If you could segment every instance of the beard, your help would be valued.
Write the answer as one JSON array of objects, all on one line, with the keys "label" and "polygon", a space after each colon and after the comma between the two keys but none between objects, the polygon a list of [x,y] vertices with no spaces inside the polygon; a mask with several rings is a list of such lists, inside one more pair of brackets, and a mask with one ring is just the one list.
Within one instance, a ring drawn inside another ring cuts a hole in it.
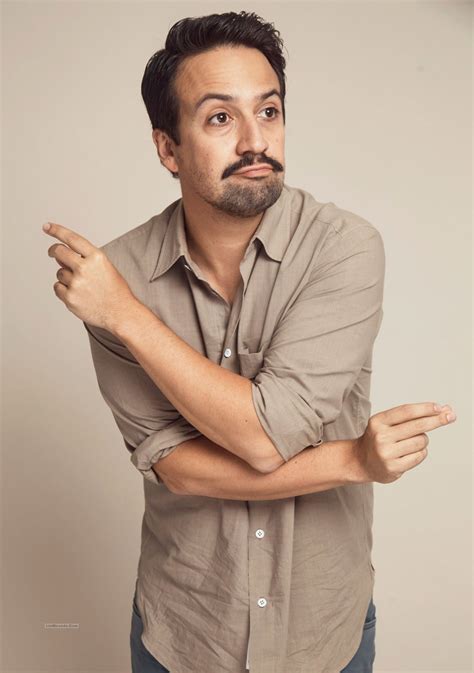
[{"label": "beard", "polygon": [[222,192],[217,195],[200,194],[203,199],[215,208],[230,215],[244,218],[258,215],[274,204],[281,194],[283,187],[283,176],[280,180],[279,174],[270,174],[264,177],[235,180],[230,177]]}]

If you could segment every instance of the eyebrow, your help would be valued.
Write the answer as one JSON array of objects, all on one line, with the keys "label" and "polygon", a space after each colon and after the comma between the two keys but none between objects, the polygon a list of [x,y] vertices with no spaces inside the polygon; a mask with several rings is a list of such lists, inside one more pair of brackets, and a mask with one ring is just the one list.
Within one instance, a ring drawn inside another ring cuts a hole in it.
[{"label": "eyebrow", "polygon": [[[197,102],[194,107],[194,113],[206,100],[213,99],[227,101],[233,101],[237,99],[231,95],[213,92],[210,92],[203,95]],[[282,101],[280,92],[274,88],[262,94],[255,96],[254,101],[260,102],[268,98],[273,95],[277,95],[280,99]]]}]

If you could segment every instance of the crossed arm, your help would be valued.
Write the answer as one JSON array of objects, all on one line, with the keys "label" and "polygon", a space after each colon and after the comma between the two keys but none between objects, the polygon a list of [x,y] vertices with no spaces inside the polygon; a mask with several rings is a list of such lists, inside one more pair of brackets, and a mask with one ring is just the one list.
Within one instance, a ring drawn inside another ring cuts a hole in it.
[{"label": "crossed arm", "polygon": [[88,332],[93,360],[101,393],[111,410],[135,465],[147,479],[155,483],[163,483],[171,492],[182,495],[198,495],[217,498],[243,500],[266,500],[283,498],[325,490],[349,483],[356,483],[362,481],[356,440],[327,441],[316,446],[309,446],[287,461],[281,459],[279,468],[266,472],[255,469],[247,462],[206,437],[195,428],[161,395],[143,368],[131,358],[124,346],[106,337],[103,331],[85,325]]},{"label": "crossed arm", "polygon": [[357,479],[354,440],[342,440],[321,445],[323,424],[333,422],[340,413],[344,397],[352,387],[371,350],[381,322],[384,267],[383,245],[377,230],[365,226],[344,239],[338,239],[291,307],[277,325],[260,371],[252,382],[211,362],[178,337],[142,304],[128,321],[116,326],[113,334],[87,325],[99,387],[115,418],[135,466],[154,483],[161,481],[177,492],[243,499],[286,497],[327,489]]},{"label": "crossed arm", "polygon": [[325,442],[319,446],[307,448],[272,472],[264,474],[251,468],[247,463],[218,446],[203,436],[181,443],[173,452],[152,467],[171,492],[182,495],[195,495],[234,500],[271,500],[292,497],[325,490],[352,483],[361,483],[365,480],[359,459],[357,440],[341,440]]}]

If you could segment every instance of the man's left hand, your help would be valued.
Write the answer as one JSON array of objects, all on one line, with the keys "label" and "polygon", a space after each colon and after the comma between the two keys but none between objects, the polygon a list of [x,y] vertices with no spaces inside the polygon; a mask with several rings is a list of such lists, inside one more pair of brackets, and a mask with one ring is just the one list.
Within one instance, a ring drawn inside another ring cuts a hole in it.
[{"label": "man's left hand", "polygon": [[126,315],[128,310],[139,302],[123,277],[108,259],[103,251],[74,231],[56,223],[50,223],[50,228],[46,231],[43,225],[43,231],[66,244],[57,243],[48,248],[48,255],[55,258],[61,268],[57,272],[58,281],[53,286],[54,292],[70,311],[83,321],[95,326],[110,330],[119,322],[121,315]]}]

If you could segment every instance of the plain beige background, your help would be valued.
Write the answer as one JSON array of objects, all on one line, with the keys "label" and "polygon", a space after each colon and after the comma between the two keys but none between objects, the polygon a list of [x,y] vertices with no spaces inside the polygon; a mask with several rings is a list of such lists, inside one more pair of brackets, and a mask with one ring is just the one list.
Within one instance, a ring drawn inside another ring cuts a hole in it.
[{"label": "plain beige background", "polygon": [[383,234],[387,258],[383,325],[376,343],[372,384],[372,413],[406,402],[449,401],[459,416],[455,424],[430,433],[429,458],[391,485],[375,484],[374,563],[376,570],[375,604],[377,608],[376,671],[472,671],[472,508],[470,248],[471,232],[471,2],[285,2],[228,3],[69,1],[3,2],[3,318],[2,599],[3,671],[130,671],[129,632],[143,508],[142,478],[132,464],[110,413],[98,390],[84,326],[53,293],[57,263],[46,255],[54,240],[40,230],[47,219],[69,226],[99,246],[150,218],[180,196],[179,185],[158,162],[140,89],[145,63],[163,44],[169,28],[178,18],[239,9],[254,10],[281,30],[288,60],[286,182],[368,218]]}]

